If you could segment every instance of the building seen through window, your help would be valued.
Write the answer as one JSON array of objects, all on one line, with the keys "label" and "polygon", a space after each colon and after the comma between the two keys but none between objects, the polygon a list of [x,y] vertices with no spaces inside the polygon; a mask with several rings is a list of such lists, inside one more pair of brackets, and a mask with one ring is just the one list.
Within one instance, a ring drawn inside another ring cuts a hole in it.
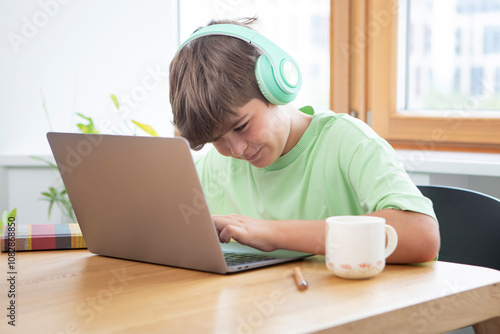
[{"label": "building seen through window", "polygon": [[465,109],[469,111],[490,110],[500,111],[500,1],[496,0],[407,0],[406,5],[407,15],[400,15],[400,20],[405,20],[401,26],[407,28],[400,36],[399,42],[405,46],[400,54],[405,60],[397,71],[404,71],[404,81],[397,84],[403,91],[399,93],[398,108],[408,110],[445,109]]}]

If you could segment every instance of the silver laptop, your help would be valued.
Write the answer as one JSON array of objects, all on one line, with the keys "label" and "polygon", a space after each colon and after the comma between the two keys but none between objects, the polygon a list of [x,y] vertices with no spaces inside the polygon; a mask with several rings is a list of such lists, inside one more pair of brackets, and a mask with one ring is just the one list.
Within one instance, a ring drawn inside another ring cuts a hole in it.
[{"label": "silver laptop", "polygon": [[169,138],[49,132],[47,137],[89,251],[99,255],[218,273],[229,273],[301,259],[312,254],[281,250],[270,252],[263,252],[236,242],[221,244],[211,217],[187,141],[181,138]]}]

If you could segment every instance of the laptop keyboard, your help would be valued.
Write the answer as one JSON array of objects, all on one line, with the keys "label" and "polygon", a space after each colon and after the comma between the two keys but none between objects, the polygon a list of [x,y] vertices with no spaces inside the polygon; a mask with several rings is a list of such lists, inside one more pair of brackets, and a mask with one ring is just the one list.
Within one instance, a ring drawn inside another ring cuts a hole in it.
[{"label": "laptop keyboard", "polygon": [[229,266],[249,264],[249,263],[253,263],[261,261],[277,259],[275,257],[263,255],[253,254],[239,253],[229,252],[225,252],[224,254],[226,261]]}]

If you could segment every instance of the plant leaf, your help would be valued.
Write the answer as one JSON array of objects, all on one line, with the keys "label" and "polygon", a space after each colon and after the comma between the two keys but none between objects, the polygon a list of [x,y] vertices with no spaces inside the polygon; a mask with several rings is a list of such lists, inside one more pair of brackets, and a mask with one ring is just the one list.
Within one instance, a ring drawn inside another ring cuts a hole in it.
[{"label": "plant leaf", "polygon": [[3,222],[7,223],[8,221],[8,212],[6,211],[5,210],[2,214],[2,216],[0,221],[0,225],[4,224],[3,223]]},{"label": "plant leaf", "polygon": [[14,208],[9,214],[8,211],[4,211],[2,214],[0,222],[0,238],[2,235],[2,231],[3,227],[2,227],[5,222],[6,226],[10,225],[9,224],[9,219],[10,217],[15,218],[17,215],[17,208]]},{"label": "plant leaf", "polygon": [[75,114],[81,117],[88,121],[92,124],[93,122],[91,117],[88,117],[80,113],[77,113]]},{"label": "plant leaf", "polygon": [[50,161],[46,159],[40,157],[34,156],[28,156],[31,158],[35,160],[37,160],[41,161],[45,163],[56,170],[58,170],[58,169],[57,165],[56,165]]},{"label": "plant leaf", "polygon": [[141,129],[147,133],[152,136],[159,137],[159,135],[150,125],[144,124],[134,120],[132,120],[133,123]]},{"label": "plant leaf", "polygon": [[49,205],[48,212],[48,216],[50,220],[51,215],[51,211],[54,203],[54,200],[52,200]]},{"label": "plant leaf", "polygon": [[76,125],[79,128],[82,133],[93,134],[99,134],[100,132],[92,125],[85,125],[80,123]]},{"label": "plant leaf", "polygon": [[119,111],[119,103],[117,97],[113,94],[110,95],[110,96],[117,110],[118,109]]},{"label": "plant leaf", "polygon": [[93,121],[91,117],[88,117],[80,113],[78,113],[76,114],[89,122],[89,124],[87,125],[80,123],[78,123],[77,126],[80,130],[82,133],[95,134],[99,134],[100,132],[96,129]]}]

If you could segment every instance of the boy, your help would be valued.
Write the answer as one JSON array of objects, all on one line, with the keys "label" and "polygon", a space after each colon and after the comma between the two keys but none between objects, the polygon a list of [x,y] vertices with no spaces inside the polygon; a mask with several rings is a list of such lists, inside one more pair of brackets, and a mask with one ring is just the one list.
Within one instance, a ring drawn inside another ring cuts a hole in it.
[{"label": "boy", "polygon": [[[170,65],[170,98],[176,127],[180,134],[188,140],[193,149],[200,149],[207,142],[215,147],[197,162],[197,168],[221,242],[227,242],[231,239],[264,251],[287,249],[320,254],[324,254],[325,234],[325,219],[330,216],[343,215],[372,215],[385,218],[387,223],[396,229],[399,240],[397,250],[386,260],[391,263],[410,263],[425,262],[434,259],[439,249],[439,232],[431,202],[421,194],[409,178],[391,147],[362,122],[344,114],[303,112],[289,104],[300,87],[300,73],[293,60],[281,50],[247,27],[254,19],[243,21],[213,21],[182,45]],[[265,72],[273,72],[268,64],[279,62],[274,71],[284,71],[274,87],[267,87]]]}]

